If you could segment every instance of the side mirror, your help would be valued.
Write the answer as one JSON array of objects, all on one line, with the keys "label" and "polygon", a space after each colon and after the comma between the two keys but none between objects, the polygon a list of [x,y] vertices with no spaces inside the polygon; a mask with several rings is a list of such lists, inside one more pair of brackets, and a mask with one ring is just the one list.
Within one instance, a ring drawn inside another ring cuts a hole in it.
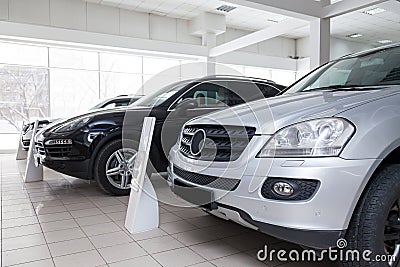
[{"label": "side mirror", "polygon": [[186,114],[186,111],[189,109],[193,109],[198,107],[198,103],[197,100],[193,99],[194,98],[189,98],[184,100],[179,104],[176,106],[175,110],[177,114],[182,115]]}]

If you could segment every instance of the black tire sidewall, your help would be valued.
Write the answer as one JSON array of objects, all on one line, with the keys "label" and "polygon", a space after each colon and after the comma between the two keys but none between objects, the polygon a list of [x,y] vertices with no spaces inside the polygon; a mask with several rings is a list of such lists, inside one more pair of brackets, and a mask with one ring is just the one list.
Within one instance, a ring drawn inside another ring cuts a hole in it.
[{"label": "black tire sidewall", "polygon": [[[347,232],[346,238],[349,243],[348,249],[355,249],[359,251],[361,256],[363,251],[370,250],[372,253],[370,257],[372,259],[377,255],[385,255],[384,245],[384,230],[386,221],[390,210],[394,202],[400,198],[400,165],[388,165],[379,170],[367,188],[356,210]],[[346,262],[341,265],[345,266],[389,266],[382,262],[362,262],[360,263],[351,262]]]}]

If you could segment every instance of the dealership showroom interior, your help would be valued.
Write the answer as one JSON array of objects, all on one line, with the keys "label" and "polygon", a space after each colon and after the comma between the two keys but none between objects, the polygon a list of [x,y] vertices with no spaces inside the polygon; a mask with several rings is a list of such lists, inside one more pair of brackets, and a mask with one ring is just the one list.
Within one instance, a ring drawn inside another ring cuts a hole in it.
[{"label": "dealership showroom interior", "polygon": [[0,228],[1,266],[48,267],[134,266],[195,267],[224,266],[341,267],[400,267],[400,0],[0,0]]}]

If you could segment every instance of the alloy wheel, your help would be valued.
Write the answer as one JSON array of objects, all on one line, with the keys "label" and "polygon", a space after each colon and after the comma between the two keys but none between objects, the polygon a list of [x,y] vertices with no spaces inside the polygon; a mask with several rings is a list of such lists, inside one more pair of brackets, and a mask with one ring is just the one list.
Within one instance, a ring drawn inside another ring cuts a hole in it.
[{"label": "alloy wheel", "polygon": [[129,148],[121,148],[112,153],[108,159],[106,163],[106,176],[109,182],[115,187],[119,189],[129,189],[132,177],[133,167],[137,153],[137,151],[133,149]]}]

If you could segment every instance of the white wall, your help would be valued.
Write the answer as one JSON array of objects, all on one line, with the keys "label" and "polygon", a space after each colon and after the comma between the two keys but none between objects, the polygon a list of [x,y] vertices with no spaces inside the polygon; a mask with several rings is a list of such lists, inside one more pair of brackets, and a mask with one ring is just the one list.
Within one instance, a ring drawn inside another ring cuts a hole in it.
[{"label": "white wall", "polygon": [[[374,46],[358,42],[350,41],[331,37],[331,49],[330,58],[335,59],[345,55],[369,49],[374,48]],[[304,38],[296,40],[296,50],[297,56],[301,58],[305,58],[310,57],[310,52],[309,52],[311,48],[309,44],[309,37]]]},{"label": "white wall", "polygon": [[188,31],[188,20],[178,19],[131,11],[108,6],[84,2],[80,0],[0,0],[0,20],[23,23],[41,25],[92,32],[156,40],[201,45],[201,38],[190,35]]}]

